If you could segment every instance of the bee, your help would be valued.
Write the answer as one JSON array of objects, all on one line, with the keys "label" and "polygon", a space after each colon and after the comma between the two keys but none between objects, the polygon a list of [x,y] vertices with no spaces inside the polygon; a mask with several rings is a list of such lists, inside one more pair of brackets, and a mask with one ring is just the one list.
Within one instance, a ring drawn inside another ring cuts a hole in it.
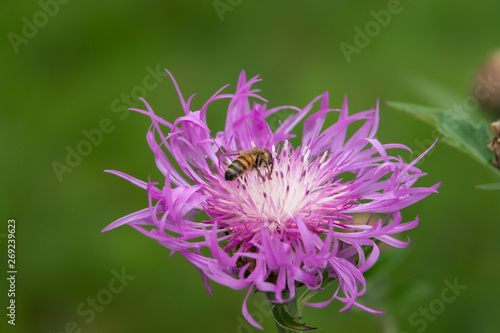
[{"label": "bee", "polygon": [[247,172],[254,169],[258,172],[259,176],[264,180],[264,178],[259,168],[266,168],[270,179],[273,171],[273,158],[271,153],[269,150],[262,148],[251,148],[253,149],[223,153],[222,156],[228,156],[239,155],[227,168],[225,172],[225,181],[233,181],[239,176],[241,176]]},{"label": "bee", "polygon": [[494,166],[500,169],[500,120],[497,121],[492,123],[491,122],[490,126],[494,136],[487,146],[488,149],[492,151],[495,155],[495,159],[492,163]]}]

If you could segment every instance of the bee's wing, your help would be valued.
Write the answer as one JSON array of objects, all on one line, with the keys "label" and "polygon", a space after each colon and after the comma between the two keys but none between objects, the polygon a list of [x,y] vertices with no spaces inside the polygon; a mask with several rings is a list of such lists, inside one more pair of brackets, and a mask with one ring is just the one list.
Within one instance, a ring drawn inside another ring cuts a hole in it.
[{"label": "bee's wing", "polygon": [[230,151],[223,153],[220,154],[223,156],[231,156],[240,155],[245,153],[245,151],[237,150],[233,150],[235,151]]}]

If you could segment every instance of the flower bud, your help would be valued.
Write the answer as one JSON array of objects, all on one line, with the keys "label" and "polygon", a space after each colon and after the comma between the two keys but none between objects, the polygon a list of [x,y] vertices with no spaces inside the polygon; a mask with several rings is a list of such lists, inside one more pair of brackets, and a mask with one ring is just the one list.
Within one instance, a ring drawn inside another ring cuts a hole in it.
[{"label": "flower bud", "polygon": [[474,94],[482,108],[492,113],[497,117],[500,117],[500,50],[497,50],[488,57],[481,67],[477,76],[474,82]]}]

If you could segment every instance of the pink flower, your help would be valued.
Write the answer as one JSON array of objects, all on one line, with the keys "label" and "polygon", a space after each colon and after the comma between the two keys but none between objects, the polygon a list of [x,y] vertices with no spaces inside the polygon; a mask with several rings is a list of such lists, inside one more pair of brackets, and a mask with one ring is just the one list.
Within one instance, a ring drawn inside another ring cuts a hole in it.
[{"label": "pink flower", "polygon": [[[145,189],[149,198],[149,206],[111,223],[103,231],[127,224],[171,250],[180,253],[198,269],[210,294],[209,279],[237,290],[248,287],[248,296],[253,289],[274,293],[277,302],[284,302],[296,296],[297,288],[303,285],[309,289],[321,288],[324,277],[336,278],[340,284],[330,301],[307,305],[324,307],[335,298],[345,303],[344,311],[355,305],[371,312],[376,312],[357,303],[356,298],[365,293],[366,284],[363,273],[375,264],[380,253],[374,239],[402,249],[409,244],[390,236],[417,227],[418,219],[403,222],[400,210],[435,192],[440,183],[428,188],[412,186],[424,174],[414,165],[426,152],[408,165],[399,157],[390,156],[386,150],[397,148],[410,150],[402,144],[381,144],[375,137],[379,120],[378,108],[349,115],[346,98],[342,109],[330,109],[328,92],[318,96],[303,108],[287,106],[267,109],[266,101],[251,86],[259,80],[257,76],[247,81],[244,72],[240,75],[235,94],[222,94],[220,89],[197,111],[190,111],[191,96],[186,102],[169,71],[181,100],[185,115],[171,123],[156,115],[145,100],[146,110],[132,109],[150,117],[153,123],[147,134],[147,140],[153,152],[157,166],[165,177],[160,183],[144,182],[118,171],[109,171]],[[272,153],[273,168],[259,167],[262,177],[254,170],[250,170],[233,181],[224,180],[225,169],[237,156],[226,156],[223,152],[248,150],[254,147],[268,149]],[[217,99],[229,99],[225,130],[213,136],[207,124],[207,107]],[[273,132],[268,123],[283,108],[294,112]],[[386,218],[360,224],[353,222],[355,213],[386,214]],[[294,147],[288,140],[295,137],[291,131],[303,120],[302,146]],[[338,116],[338,121],[323,130],[326,115],[331,113]],[[253,326],[261,327],[248,313],[245,299],[242,313]],[[348,138],[347,131],[351,123],[360,128]],[[283,291],[291,296],[283,300]]]}]

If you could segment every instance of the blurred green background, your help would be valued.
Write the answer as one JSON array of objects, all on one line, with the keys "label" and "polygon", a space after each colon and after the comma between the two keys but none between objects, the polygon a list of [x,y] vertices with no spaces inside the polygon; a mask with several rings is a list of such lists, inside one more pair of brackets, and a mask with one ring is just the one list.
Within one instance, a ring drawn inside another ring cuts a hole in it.
[{"label": "blurred green background", "polygon": [[[227,91],[232,92],[241,69],[249,76],[260,74],[263,81],[256,85],[272,107],[282,105],[302,106],[328,89],[332,106],[340,108],[344,94],[348,94],[351,113],[369,109],[379,100],[395,100],[445,108],[465,102],[478,65],[493,50],[499,47],[500,1],[401,1],[388,23],[373,32],[368,44],[346,58],[340,47],[341,42],[355,46],[356,27],[362,30],[374,19],[373,13],[388,9],[395,1],[306,1],[220,0],[226,11],[218,14],[213,1],[73,1],[65,3],[43,1],[1,2],[2,29],[0,97],[1,206],[0,257],[3,277],[0,285],[1,331],[24,332],[257,332],[242,321],[241,306],[245,293],[213,284],[214,297],[209,297],[196,270],[179,254],[170,255],[166,249],[127,226],[103,234],[99,231],[115,219],[147,206],[146,192],[117,177],[103,172],[104,168],[119,170],[144,180],[161,181],[144,136],[150,123],[145,115],[124,112],[127,103],[141,104],[132,95],[145,97],[159,115],[170,121],[182,114],[173,84],[162,74],[154,80],[146,79],[151,72],[167,67],[175,76],[185,96],[197,93],[192,105],[197,109],[221,86],[231,84]],[[475,185],[498,181],[496,174],[441,141],[419,166],[430,174],[417,183],[423,187],[442,181],[440,192],[402,211],[406,221],[420,215],[420,226],[408,233],[412,241],[399,264],[382,270],[370,280],[366,296],[358,301],[388,313],[381,317],[356,309],[340,313],[338,301],[323,309],[305,308],[305,322],[326,332],[346,330],[353,332],[499,332],[498,309],[500,268],[497,264],[500,193],[475,190]],[[435,139],[434,129],[409,116],[382,106],[378,138],[382,143],[400,142],[419,152]],[[16,326],[7,325],[6,243],[7,219],[16,218],[17,255]],[[249,309],[270,333],[276,330],[260,295],[251,296]],[[90,151],[58,178],[53,167],[55,161],[64,165],[68,150],[79,146]],[[447,282],[456,280],[467,287],[450,303],[440,301]],[[223,128],[226,104],[222,102],[209,113],[209,123],[214,132]],[[97,144],[84,148],[85,131],[91,132],[101,126],[108,130]],[[123,286],[113,278],[124,271],[130,277]],[[91,298],[100,298],[105,304],[92,311]],[[407,162],[413,158],[408,152],[398,151]],[[420,312],[430,306],[428,320]],[[389,250],[381,256],[389,258],[395,253]],[[323,294],[316,301],[326,300],[329,295]]]}]

